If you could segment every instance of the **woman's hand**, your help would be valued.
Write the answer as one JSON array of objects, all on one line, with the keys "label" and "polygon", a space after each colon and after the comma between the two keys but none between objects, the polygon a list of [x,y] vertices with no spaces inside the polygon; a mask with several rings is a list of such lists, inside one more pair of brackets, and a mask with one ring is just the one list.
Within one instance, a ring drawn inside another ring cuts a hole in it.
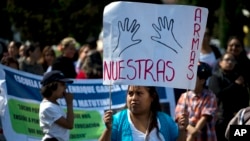
[{"label": "woman's hand", "polygon": [[111,110],[107,110],[109,111],[106,111],[104,115],[103,120],[105,124],[106,128],[102,134],[99,139],[99,141],[110,141],[112,132],[112,119],[113,111]]},{"label": "woman's hand", "polygon": [[113,111],[111,110],[107,110],[109,111],[106,111],[104,115],[103,120],[105,124],[107,129],[109,130],[112,129],[112,119]]},{"label": "woman's hand", "polygon": [[239,76],[235,81],[236,84],[244,86],[244,78],[241,76]]}]

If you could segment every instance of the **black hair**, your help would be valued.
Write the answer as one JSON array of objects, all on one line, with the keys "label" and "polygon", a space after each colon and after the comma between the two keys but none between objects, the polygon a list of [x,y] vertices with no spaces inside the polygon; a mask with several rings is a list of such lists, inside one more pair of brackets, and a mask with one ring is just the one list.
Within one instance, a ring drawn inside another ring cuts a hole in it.
[{"label": "black hair", "polygon": [[[234,39],[238,40],[242,48],[244,49],[244,44],[243,39],[239,36],[230,36],[227,41],[227,45],[228,45],[229,42]],[[229,46],[227,46],[227,47],[228,47]]]},{"label": "black hair", "polygon": [[44,86],[43,85],[40,91],[43,97],[47,98],[51,97],[51,96],[53,92],[54,91],[58,88],[58,84],[55,80],[54,82],[52,82]]},{"label": "black hair", "polygon": [[1,60],[1,64],[8,66],[12,63],[16,64],[18,70],[19,68],[19,63],[16,58],[9,56],[5,56],[7,57],[3,57]]},{"label": "black hair", "polygon": [[95,37],[91,36],[92,37],[88,37],[86,40],[86,42],[89,46],[91,50],[95,50],[97,47],[97,42],[96,44],[97,40]]},{"label": "black hair", "polygon": [[31,44],[26,46],[25,53],[24,53],[26,57],[29,57],[30,56],[30,52],[34,52],[36,48],[42,49],[40,47],[40,45],[37,41],[36,43],[31,43]]},{"label": "black hair", "polygon": [[102,58],[100,52],[96,51],[90,51],[86,57],[86,58],[83,63],[81,68],[86,74],[88,79],[92,79],[101,78],[103,77],[103,73]]},{"label": "black hair", "polygon": [[[157,120],[157,112],[162,111],[162,107],[161,106],[159,97],[158,93],[156,89],[156,87],[152,86],[142,86],[145,87],[147,89],[150,95],[151,98],[152,96],[153,100],[150,107],[151,114],[151,118],[152,118],[148,129],[148,133],[150,133],[153,129],[155,127],[157,131],[157,135],[160,140],[159,133],[159,128]],[[131,86],[130,84],[128,87],[128,91],[130,86],[131,88]],[[127,109],[127,104],[125,106]]]}]

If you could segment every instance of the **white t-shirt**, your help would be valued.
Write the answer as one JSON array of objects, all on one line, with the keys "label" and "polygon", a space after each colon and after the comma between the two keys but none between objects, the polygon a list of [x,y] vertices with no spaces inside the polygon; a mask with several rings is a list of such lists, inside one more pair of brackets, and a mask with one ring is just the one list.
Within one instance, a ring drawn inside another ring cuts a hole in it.
[{"label": "white t-shirt", "polygon": [[57,138],[60,141],[68,141],[69,139],[69,130],[60,126],[55,123],[54,122],[63,116],[64,117],[66,118],[66,115],[63,109],[58,105],[51,102],[47,100],[43,100],[40,104],[39,114],[39,118],[40,126],[41,127],[44,134],[45,134],[42,140],[42,141],[46,138],[53,137]]},{"label": "white t-shirt", "polygon": [[[132,136],[134,141],[145,141],[146,134],[142,132],[137,129],[136,128],[132,122],[130,116],[130,112],[129,109],[127,113],[128,119],[128,121],[130,125],[130,127],[132,131]],[[149,134],[148,136],[148,140],[151,141],[165,141],[165,140],[161,133],[159,131],[159,134],[160,140],[157,135],[157,131],[155,127]],[[160,130],[160,125],[161,127],[159,120],[158,121],[158,126]]]},{"label": "white t-shirt", "polygon": [[206,54],[200,53],[200,58],[198,59],[202,62],[206,62],[205,63],[209,64],[213,71],[216,65],[217,61],[217,60],[214,53],[212,52],[208,54]]}]

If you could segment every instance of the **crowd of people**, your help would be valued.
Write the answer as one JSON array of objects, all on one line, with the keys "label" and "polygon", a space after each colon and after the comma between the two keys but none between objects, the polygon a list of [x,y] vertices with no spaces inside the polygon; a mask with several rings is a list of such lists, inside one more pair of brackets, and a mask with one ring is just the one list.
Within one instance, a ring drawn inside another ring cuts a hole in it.
[{"label": "crowd of people", "polygon": [[23,43],[12,41],[8,43],[7,47],[7,51],[2,54],[1,63],[8,66],[18,70],[38,75],[43,75],[47,72],[54,70],[58,70],[62,71],[67,78],[80,79],[102,78],[102,37],[102,31],[97,39],[93,37],[87,39],[83,45],[77,46],[79,43],[72,37],[64,37],[58,45],[54,46],[51,45],[41,46],[41,44],[37,42],[29,42]]},{"label": "crowd of people", "polygon": [[[176,94],[175,118],[173,119],[167,114],[162,112],[157,91],[155,87],[143,86],[128,86],[125,108],[117,113],[114,113],[110,110],[106,111],[103,119],[106,127],[99,140],[135,140],[142,141],[146,140],[155,141],[161,140],[198,141],[203,141],[207,140],[214,141],[227,141],[225,134],[228,124],[241,109],[249,106],[250,82],[250,62],[242,39],[236,36],[231,36],[228,40],[225,52],[221,52],[218,47],[210,44],[211,34],[208,28],[205,33],[200,54],[200,58],[198,66],[197,75],[196,86],[194,90],[183,90]],[[1,62],[2,64],[18,70],[38,75],[43,75],[45,80],[51,72],[54,76],[60,72],[64,75],[59,77],[77,79],[91,79],[102,78],[103,72],[102,59],[102,38],[103,34],[101,31],[99,39],[89,38],[84,44],[77,48],[77,41],[72,37],[65,37],[56,48],[52,46],[41,47],[39,43],[22,43],[11,41],[7,47],[7,52],[2,55]],[[64,91],[66,80],[61,78],[48,81],[42,83],[42,94],[44,98],[42,104],[44,105],[53,103],[57,105],[56,98],[64,96],[70,105],[66,115],[62,112],[57,115],[57,119],[51,122],[63,127],[62,131],[71,129],[73,123],[72,118],[72,109],[71,105],[72,95],[68,94],[66,95]],[[58,139],[60,134],[52,135],[48,134],[44,138]],[[54,128],[43,122],[42,127],[48,131]],[[42,120],[46,121],[46,110],[42,108],[41,114],[44,115]],[[54,85],[58,86],[56,89],[48,90]],[[54,91],[61,93],[61,95],[54,94]],[[59,108],[54,105],[55,108]]]}]

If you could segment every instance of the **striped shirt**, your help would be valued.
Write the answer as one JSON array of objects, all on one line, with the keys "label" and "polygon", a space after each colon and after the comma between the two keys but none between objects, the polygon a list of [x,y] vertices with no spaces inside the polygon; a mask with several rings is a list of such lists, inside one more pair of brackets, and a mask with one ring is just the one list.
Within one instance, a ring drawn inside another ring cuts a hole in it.
[{"label": "striped shirt", "polygon": [[186,107],[189,114],[189,124],[195,127],[195,126],[199,120],[203,115],[207,115],[212,117],[212,119],[208,122],[207,122],[202,131],[202,133],[198,135],[195,139],[195,141],[215,141],[217,140],[216,136],[215,127],[215,118],[217,107],[217,103],[215,94],[211,91],[207,89],[204,89],[201,95],[195,95],[194,91],[189,91],[185,93],[182,94],[179,99],[175,109],[175,116],[178,117],[182,114]]}]

